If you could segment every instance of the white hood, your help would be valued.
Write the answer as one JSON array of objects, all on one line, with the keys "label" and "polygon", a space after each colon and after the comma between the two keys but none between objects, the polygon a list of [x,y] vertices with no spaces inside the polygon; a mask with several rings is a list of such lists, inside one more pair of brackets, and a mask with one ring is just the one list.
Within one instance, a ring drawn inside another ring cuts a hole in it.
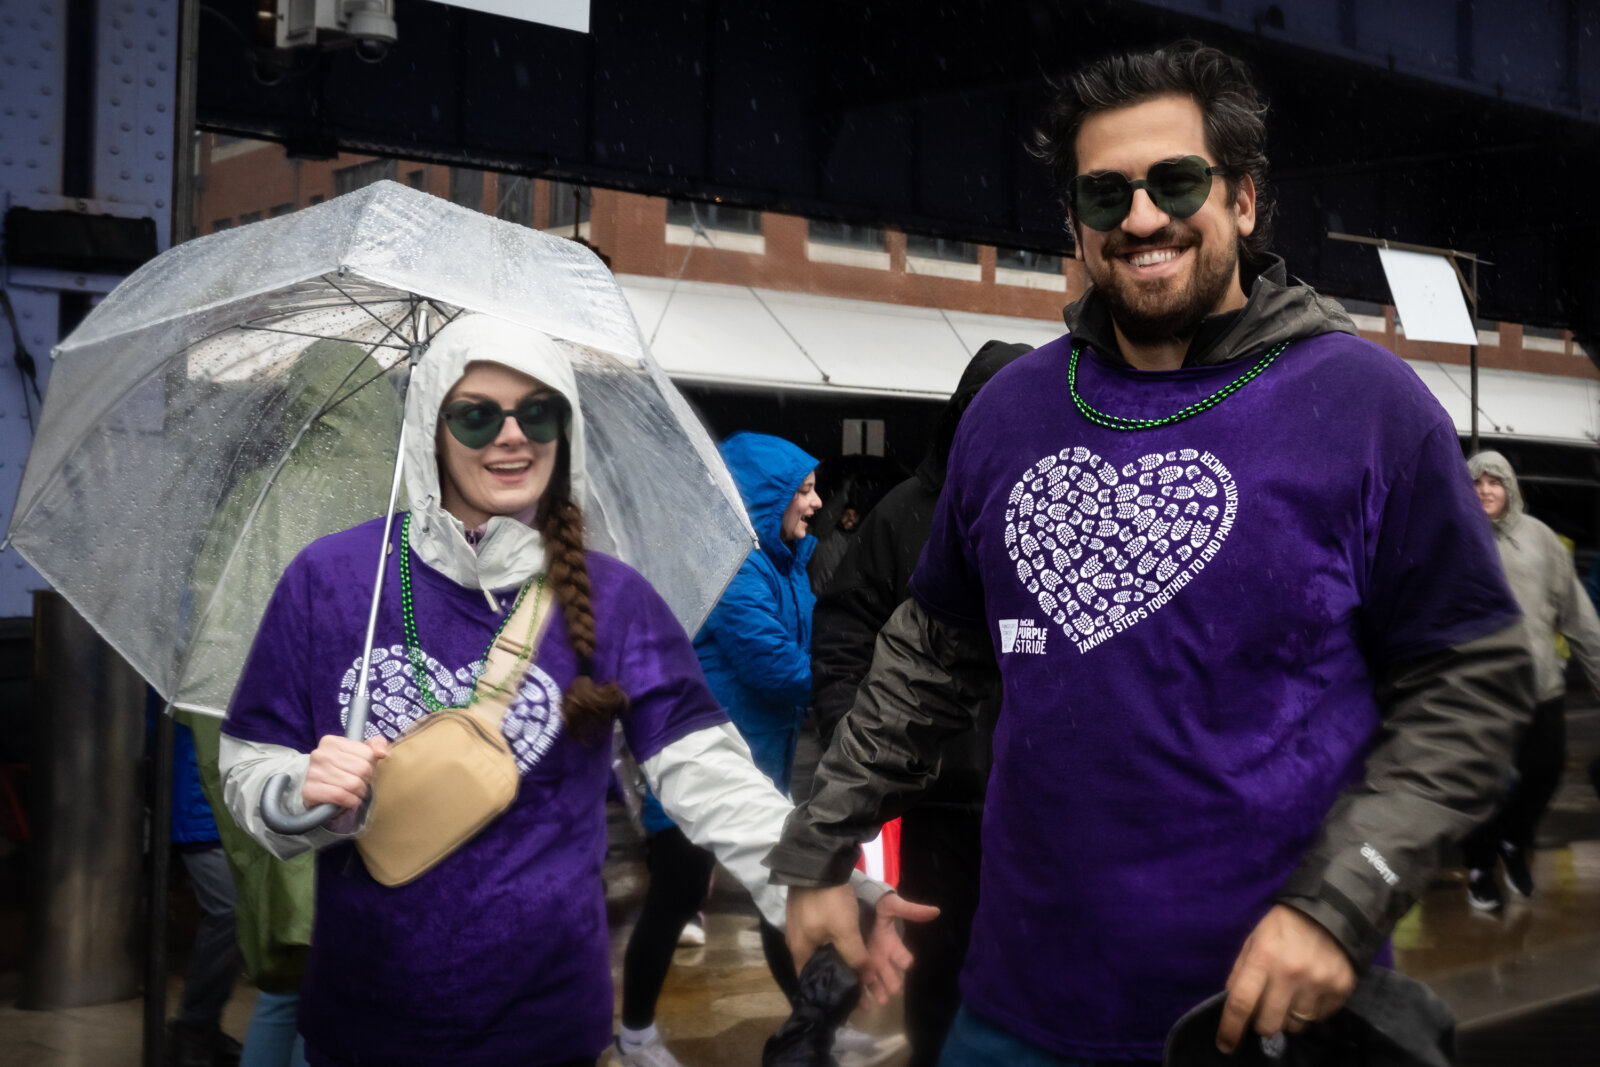
[{"label": "white hood", "polygon": [[571,361],[551,336],[483,314],[464,314],[439,330],[412,373],[406,399],[405,428],[405,478],[412,516],[410,542],[422,561],[465,587],[496,590],[517,586],[544,569],[543,534],[508,516],[492,516],[476,550],[466,541],[464,524],[442,508],[435,444],[439,411],[451,387],[463,376],[469,362],[495,362],[535,378],[567,399],[572,409],[568,438],[572,500],[585,500],[584,425]]}]

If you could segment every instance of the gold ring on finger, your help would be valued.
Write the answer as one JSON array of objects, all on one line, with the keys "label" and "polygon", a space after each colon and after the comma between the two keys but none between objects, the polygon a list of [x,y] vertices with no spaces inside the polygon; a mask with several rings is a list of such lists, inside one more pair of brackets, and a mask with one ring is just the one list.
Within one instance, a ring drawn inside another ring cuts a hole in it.
[{"label": "gold ring on finger", "polygon": [[1309,1014],[1305,1014],[1291,1009],[1288,1013],[1289,1017],[1302,1023],[1312,1023],[1316,1021],[1316,1016]]}]

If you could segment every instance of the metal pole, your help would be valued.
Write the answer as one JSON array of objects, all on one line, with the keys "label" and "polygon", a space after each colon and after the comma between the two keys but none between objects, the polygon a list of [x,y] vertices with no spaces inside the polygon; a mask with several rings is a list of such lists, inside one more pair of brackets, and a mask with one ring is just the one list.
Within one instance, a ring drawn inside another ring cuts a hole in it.
[{"label": "metal pole", "polygon": [[147,907],[143,1027],[143,1067],[161,1067],[165,1063],[168,939],[167,907],[170,878],[173,752],[175,726],[171,706],[167,705],[158,717],[152,741],[153,747],[149,781],[150,815],[146,902]]},{"label": "metal pole", "polygon": [[174,169],[172,193],[171,244],[176,245],[194,237],[194,189],[198,27],[200,0],[180,0],[173,159]]},{"label": "metal pole", "polygon": [[[1470,350],[1471,431],[1470,454],[1475,455],[1480,451],[1479,428],[1479,348],[1475,341]],[[1477,285],[1478,262],[1475,258],[1471,261],[1470,279],[1468,294],[1475,338],[1477,329],[1478,309]]]},{"label": "metal pole", "polygon": [[139,983],[139,873],[143,809],[141,783],[146,688],[142,679],[58,593],[42,589],[34,593],[34,724],[38,757],[28,805],[36,828],[34,854],[30,857],[24,963],[18,1005],[24,1009],[53,1010],[122,1001],[137,995]]},{"label": "metal pole", "polygon": [[[147,931],[143,1025],[143,1067],[164,1067],[167,1059],[166,1036],[168,942],[167,909],[170,880],[173,749],[175,724],[170,703],[159,717],[155,733],[150,789],[150,852],[147,885]],[[170,245],[182,244],[194,235],[193,218],[199,0],[179,0],[176,69],[176,86],[170,231]]]}]

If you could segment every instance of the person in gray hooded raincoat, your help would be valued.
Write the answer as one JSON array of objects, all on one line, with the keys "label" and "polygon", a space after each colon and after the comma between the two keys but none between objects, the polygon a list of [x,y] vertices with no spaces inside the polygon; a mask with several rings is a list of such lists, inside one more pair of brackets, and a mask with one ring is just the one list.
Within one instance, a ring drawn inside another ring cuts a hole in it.
[{"label": "person in gray hooded raincoat", "polygon": [[1468,899],[1475,908],[1492,912],[1504,906],[1504,896],[1495,878],[1496,861],[1502,861],[1507,882],[1518,895],[1529,896],[1534,889],[1528,854],[1533,845],[1537,827],[1558,785],[1565,760],[1564,667],[1557,654],[1555,634],[1564,635],[1592,688],[1600,692],[1600,621],[1576,574],[1571,553],[1549,526],[1526,512],[1515,473],[1501,453],[1486,450],[1469,459],[1468,466],[1484,510],[1493,524],[1496,546],[1511,589],[1523,613],[1523,627],[1534,663],[1537,701],[1532,720],[1518,745],[1515,767],[1519,778],[1503,807],[1463,843],[1463,861],[1469,870]]}]

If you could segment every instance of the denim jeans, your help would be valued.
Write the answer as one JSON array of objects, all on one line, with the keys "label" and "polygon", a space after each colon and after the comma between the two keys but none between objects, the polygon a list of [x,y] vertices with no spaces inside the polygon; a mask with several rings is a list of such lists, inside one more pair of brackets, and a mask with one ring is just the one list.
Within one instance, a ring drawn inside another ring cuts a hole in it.
[{"label": "denim jeans", "polygon": [[258,995],[244,1042],[239,1067],[307,1067],[303,1040],[297,1032],[299,994],[295,993],[271,993],[262,991]]},{"label": "denim jeans", "polygon": [[[1090,1061],[1065,1058],[1027,1042],[993,1025],[973,1014],[963,1005],[958,1011],[943,1046],[939,1067],[1061,1067],[1095,1067],[1107,1061]],[[1137,1067],[1132,1061],[1118,1061],[1115,1067]]]}]

